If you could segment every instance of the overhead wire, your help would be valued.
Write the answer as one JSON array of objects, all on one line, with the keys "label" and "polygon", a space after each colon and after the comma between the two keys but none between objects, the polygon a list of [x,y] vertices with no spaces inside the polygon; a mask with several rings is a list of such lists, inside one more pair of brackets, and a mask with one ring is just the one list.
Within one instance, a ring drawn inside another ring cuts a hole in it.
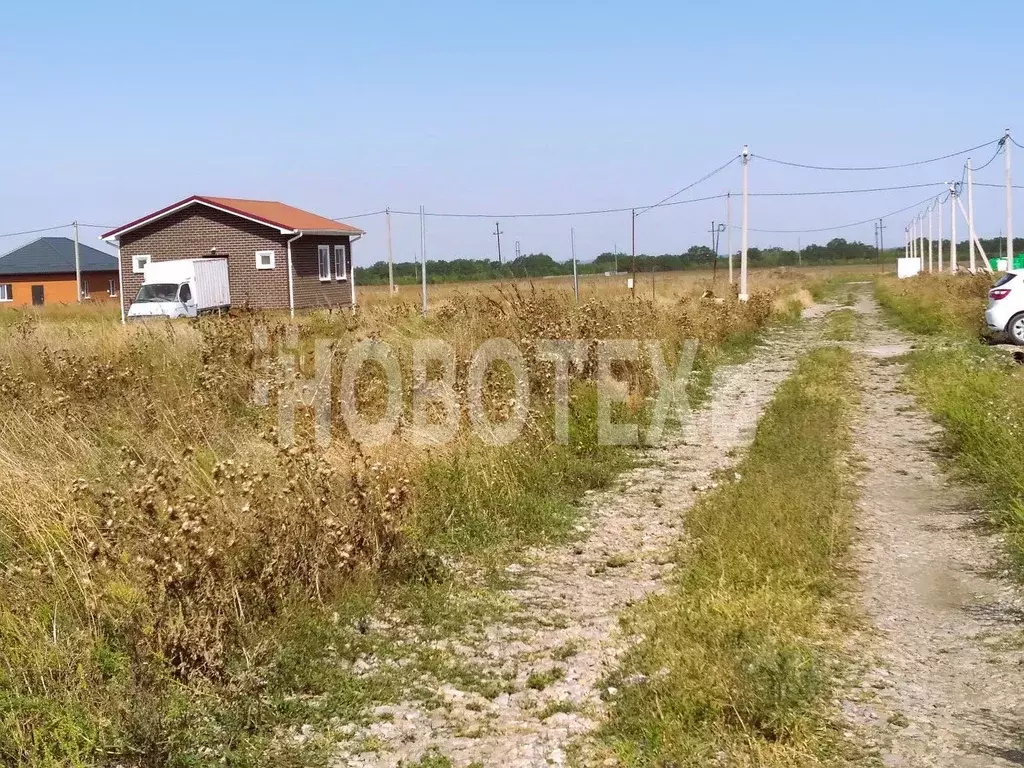
[{"label": "overhead wire", "polygon": [[699,179],[678,190],[654,204],[643,208],[634,215],[639,216],[651,209],[659,207],[666,204],[671,200],[686,191],[711,178],[728,167],[738,159],[741,155],[735,155],[728,161]]},{"label": "overhead wire", "polygon": [[[815,233],[833,231],[850,228],[863,225],[887,218],[914,209],[933,199],[933,195],[921,201],[891,212],[882,215],[859,221],[835,226],[805,229],[785,229],[781,230],[769,229],[748,228],[748,231],[761,233],[780,234],[796,234]],[[741,227],[734,225],[732,229],[740,229]]]},{"label": "overhead wire", "polygon": [[867,172],[891,170],[913,167],[938,162],[969,153],[988,146],[1000,140],[996,139],[973,147],[937,157],[906,163],[878,166],[865,166],[861,167],[851,166],[822,166],[777,159],[753,153],[750,157],[760,159],[770,163],[799,168],[814,170],[844,172]]},{"label": "overhead wire", "polygon": [[33,234],[57,230],[67,228],[73,226],[70,222],[69,224],[53,226],[30,230],[26,230],[17,232],[12,232],[0,234],[0,238],[5,237],[11,237],[15,236]]},{"label": "overhead wire", "polygon": [[[437,212],[425,211],[427,217],[447,218],[474,218],[497,219],[536,218],[549,218],[598,215],[627,212],[640,209],[642,206],[625,206],[621,207],[575,211],[508,213],[503,214],[497,213]],[[764,192],[750,192],[748,197],[789,197],[842,195],[896,191],[946,185],[946,182],[937,181],[924,183],[897,185],[881,187],[823,190]],[[677,206],[727,198],[727,193],[713,195],[655,204],[661,207]],[[419,216],[419,212],[396,209],[390,209],[390,214],[402,216]],[[357,217],[350,216],[334,219],[340,221]],[[646,206],[643,210],[649,210],[656,206]],[[378,211],[382,214],[387,211]],[[361,214],[367,216],[373,214]]]}]

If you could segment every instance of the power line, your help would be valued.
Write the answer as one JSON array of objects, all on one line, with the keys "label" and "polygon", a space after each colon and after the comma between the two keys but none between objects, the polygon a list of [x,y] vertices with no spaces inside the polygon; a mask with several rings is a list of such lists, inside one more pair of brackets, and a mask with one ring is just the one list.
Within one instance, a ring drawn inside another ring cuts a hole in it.
[{"label": "power line", "polygon": [[792,234],[815,233],[839,230],[867,224],[878,220],[887,218],[916,208],[934,199],[935,198],[931,196],[924,200],[885,214],[881,216],[876,216],[868,219],[836,226],[808,229],[778,230],[748,228],[752,232],[778,234]]},{"label": "power line", "polygon": [[387,209],[384,209],[375,211],[357,214],[343,217],[336,217],[331,220],[335,221],[342,221],[348,219],[354,219],[382,215],[386,213]]},{"label": "power line", "polygon": [[932,182],[882,187],[852,189],[782,192],[750,192],[749,197],[775,197],[798,196],[820,196],[883,192],[922,188],[945,185],[947,182]]},{"label": "power line", "polygon": [[740,156],[736,155],[720,166],[699,179],[680,189],[656,203],[641,209],[635,216],[641,215],[648,210],[661,206],[686,191],[709,179],[722,171],[736,161]]},{"label": "power line", "polygon": [[30,230],[0,234],[0,237],[9,237],[32,234],[57,230],[69,227],[73,225],[70,223],[68,224]]},{"label": "power line", "polygon": [[999,145],[996,151],[993,155],[991,159],[983,165],[972,169],[974,171],[978,171],[982,170],[987,167],[1002,153],[1003,147],[1003,142],[1001,139],[998,143]]},{"label": "power line", "polygon": [[[516,213],[504,213],[428,212],[424,215],[442,218],[477,218],[500,219],[529,218],[548,218],[598,215],[628,212],[632,210],[640,210],[641,206],[623,206],[623,207],[574,211]],[[930,182],[924,183],[865,188],[802,191],[750,192],[749,197],[827,196],[897,191],[938,186],[944,186],[947,182]],[[720,194],[661,203],[643,207],[648,210],[657,207],[668,207],[724,199],[729,195]],[[419,216],[419,212],[391,209],[392,215]],[[337,221],[355,217],[338,217]]]},{"label": "power line", "polygon": [[776,159],[760,155],[751,155],[765,161],[781,165],[806,169],[828,171],[855,172],[884,171],[919,166],[949,159],[981,149],[999,141],[997,139],[966,149],[929,159],[900,164],[862,167],[847,167],[821,166]]}]

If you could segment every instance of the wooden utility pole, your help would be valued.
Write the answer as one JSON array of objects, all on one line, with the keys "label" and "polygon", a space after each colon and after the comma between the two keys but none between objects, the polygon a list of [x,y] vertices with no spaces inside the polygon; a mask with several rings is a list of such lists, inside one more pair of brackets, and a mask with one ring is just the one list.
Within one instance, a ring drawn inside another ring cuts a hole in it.
[{"label": "wooden utility pole", "polygon": [[636,258],[635,225],[636,213],[635,208],[631,210],[631,229],[632,251],[632,272],[631,297],[635,300],[636,290]]},{"label": "wooden utility pole", "polygon": [[389,206],[386,210],[387,238],[388,268],[389,276],[389,292],[394,295],[395,289],[393,269],[392,236],[390,207]]},{"label": "wooden utility pole", "polygon": [[879,254],[880,260],[884,260],[884,229],[886,228],[884,224],[884,220],[880,218],[878,223],[879,239]]},{"label": "wooden utility pole", "polygon": [[574,228],[570,228],[570,234],[571,252],[573,272],[574,293],[576,303],[579,303],[579,287],[576,256],[575,247]]},{"label": "wooden utility pole", "polygon": [[77,301],[80,303],[82,300],[82,287],[80,261],[79,242],[79,228],[77,220],[73,222],[74,232],[74,254],[75,262],[76,284]]},{"label": "wooden utility pole", "polygon": [[497,253],[499,265],[502,265],[502,260],[500,242],[500,238],[502,233],[499,226],[499,222],[496,222],[495,227],[495,234],[497,242]]},{"label": "wooden utility pole", "polygon": [[728,271],[729,283],[731,286],[734,282],[733,267],[733,254],[731,242],[732,221],[731,218],[731,192],[727,192],[727,216],[726,229],[728,257]]},{"label": "wooden utility pole", "polygon": [[426,244],[425,213],[425,207],[421,204],[419,209],[420,219],[421,249],[421,269],[422,303],[422,313],[425,318],[428,313],[427,288],[427,257]]}]

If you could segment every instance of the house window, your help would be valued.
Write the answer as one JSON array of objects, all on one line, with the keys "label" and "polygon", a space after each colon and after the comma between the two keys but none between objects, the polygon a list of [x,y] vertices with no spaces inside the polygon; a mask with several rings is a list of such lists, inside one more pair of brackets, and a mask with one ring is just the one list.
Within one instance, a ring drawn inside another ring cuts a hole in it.
[{"label": "house window", "polygon": [[12,284],[0,284],[0,302],[9,302],[13,301],[13,297]]},{"label": "house window", "polygon": [[116,297],[118,294],[118,279],[110,279],[108,283],[108,296],[112,297]]},{"label": "house window", "polygon": [[88,279],[82,279],[81,290],[83,300],[90,298],[90,292]]},{"label": "house window", "polygon": [[336,280],[346,280],[346,266],[347,246],[343,245],[334,245],[334,272]]},{"label": "house window", "polygon": [[326,245],[318,245],[319,275],[320,281],[329,281],[331,276],[330,251],[330,246]]},{"label": "house window", "polygon": [[256,269],[261,270],[275,269],[275,251],[271,250],[261,250],[255,252],[256,265]]},{"label": "house window", "polygon": [[137,255],[132,257],[132,267],[133,273],[144,273],[145,268],[151,261],[151,255]]}]

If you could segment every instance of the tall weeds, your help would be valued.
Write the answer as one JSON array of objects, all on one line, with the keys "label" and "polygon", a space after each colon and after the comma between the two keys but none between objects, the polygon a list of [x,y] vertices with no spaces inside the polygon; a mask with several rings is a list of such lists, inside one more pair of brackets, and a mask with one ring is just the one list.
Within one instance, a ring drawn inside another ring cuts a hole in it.
[{"label": "tall weeds", "polygon": [[[573,528],[573,503],[584,489],[603,484],[629,460],[626,451],[597,444],[590,362],[573,390],[571,440],[563,446],[552,439],[552,368],[535,356],[536,339],[659,338],[672,350],[688,337],[701,340],[699,366],[710,367],[724,343],[757,332],[786,304],[780,293],[757,293],[748,304],[681,298],[668,303],[594,299],[575,307],[565,296],[514,289],[448,302],[424,321],[414,304],[390,303],[353,316],[317,312],[300,320],[300,348],[308,350],[312,336],[331,338],[337,360],[353,342],[370,337],[389,341],[407,367],[412,340],[435,335],[455,345],[461,375],[477,343],[492,336],[512,339],[526,354],[533,405],[521,439],[503,448],[486,448],[466,429],[444,449],[415,449],[404,439],[410,426],[404,421],[391,445],[366,451],[341,438],[324,450],[313,446],[311,420],[300,423],[296,446],[282,450],[275,442],[276,413],[251,403],[260,351],[253,344],[253,326],[266,322],[272,338],[284,337],[288,320],[254,316],[123,327],[112,321],[26,313],[4,316],[10,331],[0,343],[0,562],[0,764],[22,766],[280,764],[294,758],[274,733],[300,716],[312,716],[305,699],[316,694],[346,718],[382,692],[335,671],[313,672],[306,662],[321,653],[351,653],[361,642],[358,629],[335,643],[354,594],[364,608],[380,590],[446,580],[452,563],[474,559],[484,564],[517,548],[565,535]],[[652,376],[637,365],[621,372],[634,386],[633,414],[641,419]],[[499,412],[508,395],[500,376],[487,384],[488,405]],[[371,409],[379,394],[370,376],[360,396]]]}]

